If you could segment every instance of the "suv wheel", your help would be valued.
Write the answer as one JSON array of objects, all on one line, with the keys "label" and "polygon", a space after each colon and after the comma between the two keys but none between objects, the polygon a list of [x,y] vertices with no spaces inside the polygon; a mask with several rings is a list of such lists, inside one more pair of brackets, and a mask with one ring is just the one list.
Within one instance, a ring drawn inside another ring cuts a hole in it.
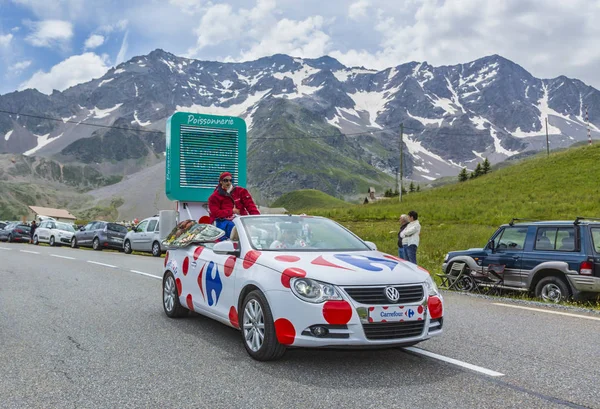
[{"label": "suv wheel", "polygon": [[156,257],[160,257],[161,253],[161,251],[160,244],[156,241],[155,241],[152,246],[152,255]]},{"label": "suv wheel", "polygon": [[552,276],[542,278],[536,286],[535,291],[535,295],[543,300],[543,301],[557,303],[564,300],[568,299],[569,295],[569,288],[567,283],[562,279],[558,277]]},{"label": "suv wheel", "polygon": [[49,240],[49,245],[51,246],[55,246],[55,240],[54,236],[51,236]]},{"label": "suv wheel", "polygon": [[129,240],[126,240],[124,244],[124,251],[126,254],[130,254],[132,253],[132,249],[131,244]]},{"label": "suv wheel", "polygon": [[73,237],[71,241],[71,248],[77,248],[78,246],[76,237]]},{"label": "suv wheel", "polygon": [[38,245],[39,244],[39,240],[37,235],[34,235],[33,239],[33,243],[34,245]]},{"label": "suv wheel", "polygon": [[7,240],[9,243],[13,241],[13,239],[12,234],[9,234]]},{"label": "suv wheel", "polygon": [[97,251],[103,250],[102,249],[99,243],[99,239],[97,238],[96,237],[93,241],[92,248]]}]

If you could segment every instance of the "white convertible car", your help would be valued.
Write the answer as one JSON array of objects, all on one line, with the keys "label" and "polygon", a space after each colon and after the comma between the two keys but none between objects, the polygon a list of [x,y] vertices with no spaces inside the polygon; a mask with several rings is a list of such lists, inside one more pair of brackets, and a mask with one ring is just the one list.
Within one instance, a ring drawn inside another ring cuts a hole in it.
[{"label": "white convertible car", "polygon": [[276,215],[236,217],[230,240],[222,240],[223,232],[211,225],[194,225],[190,232],[204,230],[204,234],[188,234],[180,241],[181,247],[169,249],[165,258],[163,281],[163,305],[167,316],[174,318],[184,316],[191,310],[241,330],[244,346],[251,357],[258,360],[273,360],[282,356],[287,347],[353,347],[410,346],[442,333],[443,315],[443,299],[428,272],[400,258],[377,251],[375,244],[364,241],[337,223],[322,217]]}]

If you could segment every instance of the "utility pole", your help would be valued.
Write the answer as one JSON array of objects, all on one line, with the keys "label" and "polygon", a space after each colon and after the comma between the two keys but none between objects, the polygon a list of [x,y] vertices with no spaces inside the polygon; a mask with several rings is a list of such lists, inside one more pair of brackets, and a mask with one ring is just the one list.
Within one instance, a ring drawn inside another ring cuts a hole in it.
[{"label": "utility pole", "polygon": [[401,123],[400,126],[400,148],[399,169],[399,201],[402,202],[402,193],[403,165],[403,123]]},{"label": "utility pole", "polygon": [[546,117],[545,122],[546,127],[546,131],[547,149],[547,156],[549,156],[549,144],[548,127],[548,117]]}]

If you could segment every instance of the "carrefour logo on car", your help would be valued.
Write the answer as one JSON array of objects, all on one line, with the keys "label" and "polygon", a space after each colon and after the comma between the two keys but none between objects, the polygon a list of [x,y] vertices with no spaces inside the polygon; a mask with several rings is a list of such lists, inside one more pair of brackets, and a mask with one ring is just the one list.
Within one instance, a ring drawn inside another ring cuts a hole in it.
[{"label": "carrefour logo on car", "polygon": [[234,123],[233,118],[226,118],[228,119],[222,118],[199,118],[192,114],[188,115],[187,124],[196,125],[233,125]]},{"label": "carrefour logo on car", "polygon": [[413,317],[415,313],[413,309],[409,309],[405,312],[394,311],[390,312],[382,311],[380,312],[380,316],[383,318],[398,317],[406,316],[410,318],[412,318]]}]

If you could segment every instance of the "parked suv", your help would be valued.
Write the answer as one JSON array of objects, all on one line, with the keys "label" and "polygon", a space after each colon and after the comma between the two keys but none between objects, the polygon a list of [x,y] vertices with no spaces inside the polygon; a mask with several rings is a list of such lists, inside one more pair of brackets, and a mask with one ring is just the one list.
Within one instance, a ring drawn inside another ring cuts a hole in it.
[{"label": "parked suv", "polygon": [[93,221],[82,227],[73,235],[70,243],[72,248],[77,248],[78,246],[87,247],[91,247],[95,250],[112,249],[123,251],[123,241],[128,231],[126,227],[116,223],[112,223],[104,221]]},{"label": "parked suv", "polygon": [[539,221],[525,222],[514,219],[508,224],[502,225],[490,239],[485,247],[451,252],[446,255],[442,268],[445,274],[449,274],[454,262],[465,262],[472,272],[485,272],[489,265],[504,265],[503,288],[532,292],[547,301],[556,302],[570,298],[583,299],[600,295],[600,219],[583,218],[579,217],[572,221]]},{"label": "parked suv", "polygon": [[75,232],[73,225],[48,219],[39,224],[34,233],[33,239],[33,243],[37,245],[41,242],[47,243],[51,246],[60,245],[67,245],[71,242],[71,238]]},{"label": "parked suv", "polygon": [[30,242],[30,226],[21,223],[13,222],[5,225],[0,231],[0,241],[6,241],[11,242],[15,241],[24,242]]},{"label": "parked suv", "polygon": [[123,247],[126,254],[130,254],[134,251],[151,252],[153,256],[158,257],[163,253],[160,243],[162,238],[160,237],[159,228],[159,216],[154,216],[143,220],[130,231],[129,231],[125,237]]}]

